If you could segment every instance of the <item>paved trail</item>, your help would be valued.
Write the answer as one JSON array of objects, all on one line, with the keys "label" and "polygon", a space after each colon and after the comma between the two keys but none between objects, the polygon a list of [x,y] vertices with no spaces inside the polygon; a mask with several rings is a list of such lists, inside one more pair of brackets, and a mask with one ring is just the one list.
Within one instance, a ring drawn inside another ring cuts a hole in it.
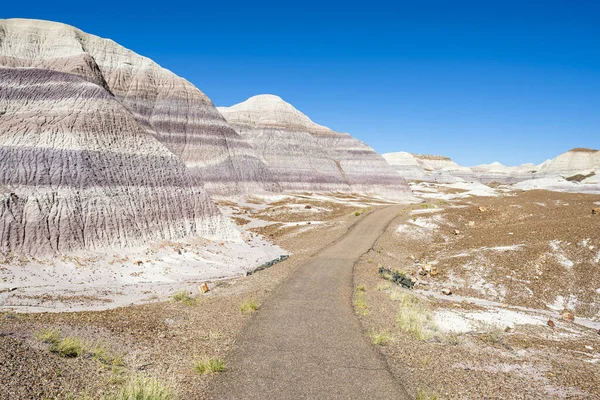
[{"label": "paved trail", "polygon": [[211,397],[221,399],[409,399],[406,391],[388,371],[385,364],[364,333],[352,307],[353,275],[353,266],[359,257],[369,250],[393,218],[398,214],[400,207],[393,206],[378,210],[368,215],[339,240],[305,262],[284,282],[261,308],[259,312],[238,340],[238,348],[230,365],[230,370],[217,380]]}]

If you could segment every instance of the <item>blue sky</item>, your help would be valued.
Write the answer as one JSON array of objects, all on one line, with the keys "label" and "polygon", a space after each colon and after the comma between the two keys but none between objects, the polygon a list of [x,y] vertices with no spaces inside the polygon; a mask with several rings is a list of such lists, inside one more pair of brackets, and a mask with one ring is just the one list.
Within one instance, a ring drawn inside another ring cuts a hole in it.
[{"label": "blue sky", "polygon": [[538,163],[574,147],[600,148],[600,2],[574,1],[497,1],[341,2],[313,1],[292,2],[228,1],[194,2],[166,1],[153,3],[132,1],[74,2],[6,1],[0,9],[0,17],[43,18],[68,23],[88,32],[112,39],[188,79],[211,97],[216,105],[232,105],[258,93],[278,94],[313,119],[336,130],[351,133],[381,152],[404,151],[448,155],[465,166],[496,161],[511,165],[526,162]]}]

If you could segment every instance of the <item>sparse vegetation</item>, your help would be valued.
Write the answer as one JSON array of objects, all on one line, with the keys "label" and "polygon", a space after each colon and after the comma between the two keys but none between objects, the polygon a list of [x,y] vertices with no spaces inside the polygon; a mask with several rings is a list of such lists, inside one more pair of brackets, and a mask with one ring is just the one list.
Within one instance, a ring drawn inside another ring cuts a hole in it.
[{"label": "sparse vegetation", "polygon": [[405,332],[410,334],[418,340],[425,341],[434,337],[437,329],[430,312],[426,304],[416,296],[406,292],[394,291],[391,295],[392,300],[400,302],[400,308],[397,314],[396,319],[397,326]]},{"label": "sparse vegetation", "polygon": [[216,331],[210,331],[206,333],[205,333],[200,336],[200,340],[208,341],[211,340],[217,340],[221,338],[222,336],[222,334],[220,332]]},{"label": "sparse vegetation", "polygon": [[477,336],[479,339],[489,344],[502,344],[504,337],[504,330],[496,325],[485,324],[481,332]]},{"label": "sparse vegetation", "polygon": [[61,338],[61,334],[59,330],[55,328],[45,328],[35,333],[34,336],[37,340],[47,344],[55,344],[59,342]]},{"label": "sparse vegetation", "polygon": [[222,372],[226,370],[225,364],[223,360],[215,358],[205,358],[195,362],[194,369],[197,372],[203,375]]},{"label": "sparse vegetation", "polygon": [[116,356],[110,352],[108,348],[101,342],[93,343],[87,343],[79,338],[72,336],[62,338],[59,330],[55,328],[47,328],[39,331],[34,335],[37,340],[50,345],[49,351],[57,354],[62,357],[73,358],[81,356],[85,354],[99,361],[104,364],[116,366],[120,366],[124,365],[121,356]]},{"label": "sparse vegetation", "polygon": [[163,384],[154,378],[139,376],[134,376],[123,386],[117,394],[105,398],[105,400],[172,400],[174,397],[171,388]]},{"label": "sparse vegetation", "polygon": [[371,339],[372,344],[377,345],[381,345],[379,346],[386,345],[391,339],[391,335],[388,333],[384,331],[373,331],[369,333],[368,334],[368,335]]},{"label": "sparse vegetation", "polygon": [[419,388],[417,391],[416,395],[415,400],[436,400],[439,398],[437,394],[429,392]]},{"label": "sparse vegetation", "polygon": [[195,303],[195,298],[191,297],[188,292],[187,290],[181,290],[173,295],[173,300],[176,302],[182,302],[186,304],[191,305]]},{"label": "sparse vegetation", "polygon": [[459,334],[453,333],[448,333],[443,335],[442,340],[445,343],[451,345],[458,345],[462,343],[462,339]]},{"label": "sparse vegetation", "polygon": [[242,313],[246,312],[250,312],[251,313],[259,309],[260,305],[255,299],[251,299],[243,302],[240,308],[240,309]]},{"label": "sparse vegetation", "polygon": [[365,292],[366,290],[366,286],[363,284],[357,286],[357,291],[361,292]]},{"label": "sparse vegetation", "polygon": [[80,356],[84,351],[84,345],[80,339],[73,337],[67,337],[57,341],[50,346],[50,351],[58,354],[63,357],[72,358]]},{"label": "sparse vegetation", "polygon": [[352,214],[356,217],[361,215],[370,211],[371,208],[369,207],[359,210],[357,210]]},{"label": "sparse vegetation", "polygon": [[356,311],[361,315],[366,315],[368,314],[367,303],[364,294],[364,292],[358,291],[355,297],[355,299],[354,303]]},{"label": "sparse vegetation", "polygon": [[384,291],[389,289],[393,285],[389,282],[384,282],[377,285],[377,290],[380,291]]}]

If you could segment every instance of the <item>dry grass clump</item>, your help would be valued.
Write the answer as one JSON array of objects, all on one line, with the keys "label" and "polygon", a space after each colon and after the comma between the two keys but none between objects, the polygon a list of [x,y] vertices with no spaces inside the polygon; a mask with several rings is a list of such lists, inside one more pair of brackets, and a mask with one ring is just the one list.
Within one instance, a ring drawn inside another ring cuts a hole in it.
[{"label": "dry grass clump", "polygon": [[366,286],[363,284],[357,286],[357,291],[361,292],[365,292],[366,290]]},{"label": "dry grass clump", "polygon": [[122,366],[123,362],[122,357],[114,354],[101,342],[92,343],[86,342],[79,338],[73,336],[63,337],[58,329],[54,328],[45,328],[35,333],[34,336],[37,340],[50,345],[49,350],[57,354],[62,357],[71,358],[79,357],[83,355],[86,355],[99,361],[104,364],[111,364],[114,366]]},{"label": "dry grass clump", "polygon": [[35,339],[44,343],[49,344],[54,344],[59,342],[61,338],[61,333],[58,329],[54,328],[44,328],[34,334]]},{"label": "dry grass clump", "polygon": [[253,299],[251,299],[243,302],[240,308],[240,309],[242,313],[246,312],[250,312],[251,313],[259,309],[260,305],[257,300]]},{"label": "dry grass clump", "polygon": [[372,344],[382,346],[387,344],[391,340],[391,336],[388,332],[382,331],[373,331],[369,333],[368,334],[368,335],[371,339]]},{"label": "dry grass clump", "polygon": [[391,295],[392,300],[400,302],[400,306],[396,318],[396,323],[399,329],[410,334],[416,339],[422,341],[430,340],[436,335],[437,329],[427,304],[416,296],[406,292],[400,291],[394,291]]},{"label": "dry grass clump", "polygon": [[195,298],[191,297],[189,294],[187,290],[181,290],[179,291],[173,295],[173,300],[176,302],[180,302],[184,303],[188,305],[191,305],[195,303]]},{"label": "dry grass clump", "polygon": [[196,361],[194,366],[194,370],[200,374],[205,375],[209,374],[222,372],[226,370],[225,364],[223,360],[215,358],[205,358]]},{"label": "dry grass clump", "polygon": [[359,315],[366,315],[368,314],[367,303],[365,297],[365,292],[363,291],[357,291],[354,302],[354,305],[356,310]]},{"label": "dry grass clump", "polygon": [[428,392],[428,391],[419,388],[417,391],[416,395],[415,400],[436,400],[439,398],[437,394]]},{"label": "dry grass clump", "polygon": [[171,388],[163,384],[154,378],[139,376],[134,376],[114,395],[106,397],[104,400],[170,400],[175,399]]},{"label": "dry grass clump", "polygon": [[50,347],[50,351],[59,355],[63,357],[72,358],[82,355],[85,349],[83,342],[79,338],[71,337],[66,337],[54,343]]},{"label": "dry grass clump", "polygon": [[489,344],[501,344],[503,343],[505,331],[500,327],[496,325],[484,324],[482,331],[478,333],[477,338]]}]

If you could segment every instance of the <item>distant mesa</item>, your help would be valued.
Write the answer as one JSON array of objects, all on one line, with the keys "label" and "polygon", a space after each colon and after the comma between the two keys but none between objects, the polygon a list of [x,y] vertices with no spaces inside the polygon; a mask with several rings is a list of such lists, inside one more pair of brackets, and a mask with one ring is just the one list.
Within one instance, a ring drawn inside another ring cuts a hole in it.
[{"label": "distant mesa", "polygon": [[586,148],[576,148],[538,165],[527,163],[517,166],[506,166],[498,162],[470,167],[460,166],[447,157],[443,156],[421,155],[402,152],[382,154],[386,161],[408,180],[417,181],[426,181],[442,183],[453,183],[459,181],[479,182],[484,184],[495,183],[514,185],[525,182],[517,188],[539,188],[544,187],[559,190],[573,189],[566,182],[579,182],[585,184],[598,184],[598,176],[600,172],[600,151]]}]

